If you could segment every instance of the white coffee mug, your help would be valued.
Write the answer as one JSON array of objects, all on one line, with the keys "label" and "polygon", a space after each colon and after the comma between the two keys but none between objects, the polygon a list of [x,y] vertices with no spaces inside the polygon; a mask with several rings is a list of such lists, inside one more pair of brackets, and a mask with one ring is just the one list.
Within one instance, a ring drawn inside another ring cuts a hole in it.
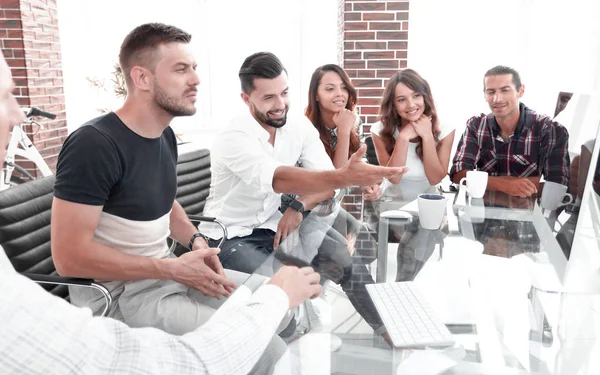
[{"label": "white coffee mug", "polygon": [[482,198],[484,195],[486,190],[488,179],[488,173],[483,171],[467,171],[466,177],[465,177],[460,180],[459,184],[466,186],[468,195],[473,198]]},{"label": "white coffee mug", "polygon": [[439,229],[446,211],[446,205],[447,207],[446,199],[443,195],[437,194],[420,194],[417,199],[419,215],[419,219],[421,226],[425,229],[434,230]]},{"label": "white coffee mug", "polygon": [[568,186],[549,181],[545,181],[544,183],[540,205],[544,209],[552,211],[557,209],[562,206],[567,205],[573,202],[573,198],[571,194],[567,193]]}]

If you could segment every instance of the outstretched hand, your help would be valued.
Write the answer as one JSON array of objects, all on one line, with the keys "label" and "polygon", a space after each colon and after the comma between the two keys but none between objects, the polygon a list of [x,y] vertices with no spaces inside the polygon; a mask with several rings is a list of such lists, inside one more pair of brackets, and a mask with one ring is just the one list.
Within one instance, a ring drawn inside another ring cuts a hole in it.
[{"label": "outstretched hand", "polygon": [[386,167],[370,165],[363,161],[363,157],[366,151],[366,145],[362,145],[357,152],[353,154],[345,165],[339,170],[341,177],[345,183],[346,186],[369,186],[381,183],[383,179],[388,179],[401,176],[408,171],[408,167]]}]

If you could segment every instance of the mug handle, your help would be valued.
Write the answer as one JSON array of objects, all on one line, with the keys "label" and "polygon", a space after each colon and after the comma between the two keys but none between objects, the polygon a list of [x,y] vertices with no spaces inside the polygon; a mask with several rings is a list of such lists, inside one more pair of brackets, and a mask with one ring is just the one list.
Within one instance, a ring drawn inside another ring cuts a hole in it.
[{"label": "mug handle", "polygon": [[[463,186],[468,187],[468,182],[466,177],[463,177],[459,182],[459,186]],[[463,180],[466,183],[464,184],[463,185]]]},{"label": "mug handle", "polygon": [[[560,206],[563,206],[571,204],[573,202],[573,198],[571,194],[567,193],[565,193],[560,204]],[[564,198],[567,197],[568,197],[568,201],[564,202]]]}]

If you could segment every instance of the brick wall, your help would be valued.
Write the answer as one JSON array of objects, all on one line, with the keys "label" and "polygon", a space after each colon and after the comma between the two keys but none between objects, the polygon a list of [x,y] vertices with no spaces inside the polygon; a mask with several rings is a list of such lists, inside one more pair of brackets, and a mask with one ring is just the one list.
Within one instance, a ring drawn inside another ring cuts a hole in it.
[{"label": "brick wall", "polygon": [[[55,170],[57,155],[67,135],[65,115],[65,100],[58,26],[56,0],[0,0],[0,35],[2,52],[11,68],[16,87],[15,94],[20,105],[37,107],[43,110],[57,114],[57,118],[54,120],[38,119],[45,128],[29,137],[51,168]],[[31,163],[19,161],[17,163],[27,169],[35,176],[39,174]],[[37,126],[32,129],[27,129],[28,132],[37,131]]]},{"label": "brick wall", "polygon": [[[407,51],[409,8],[409,1],[363,0],[340,0],[338,11],[338,63],[345,69],[357,90],[358,102],[358,110],[364,125],[365,135],[369,135],[370,124],[376,122],[383,90],[388,79],[400,69],[407,67]],[[345,197],[345,208],[356,217],[360,218],[361,212],[356,210],[362,206],[362,197],[359,189],[351,189],[351,194]]]}]

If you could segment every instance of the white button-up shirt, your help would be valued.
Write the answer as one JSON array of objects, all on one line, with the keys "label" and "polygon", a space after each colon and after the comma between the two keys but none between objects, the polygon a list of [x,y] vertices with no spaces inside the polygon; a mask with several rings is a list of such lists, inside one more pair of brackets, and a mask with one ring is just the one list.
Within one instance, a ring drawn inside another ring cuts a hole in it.
[{"label": "white button-up shirt", "polygon": [[[211,182],[210,193],[204,209],[204,215],[215,217],[227,226],[228,238],[249,236],[255,228],[264,228],[276,231],[278,223],[282,215],[279,211],[281,196],[273,191],[273,179],[275,171],[279,166],[295,166],[298,161],[305,168],[319,170],[332,170],[334,167],[319,137],[318,132],[305,116],[295,120],[289,117],[285,126],[277,129],[273,147],[269,142],[269,133],[247,112],[235,118],[223,132],[218,136],[211,149]],[[209,224],[204,223],[199,225],[199,231],[214,239],[220,239],[222,234]]]}]

